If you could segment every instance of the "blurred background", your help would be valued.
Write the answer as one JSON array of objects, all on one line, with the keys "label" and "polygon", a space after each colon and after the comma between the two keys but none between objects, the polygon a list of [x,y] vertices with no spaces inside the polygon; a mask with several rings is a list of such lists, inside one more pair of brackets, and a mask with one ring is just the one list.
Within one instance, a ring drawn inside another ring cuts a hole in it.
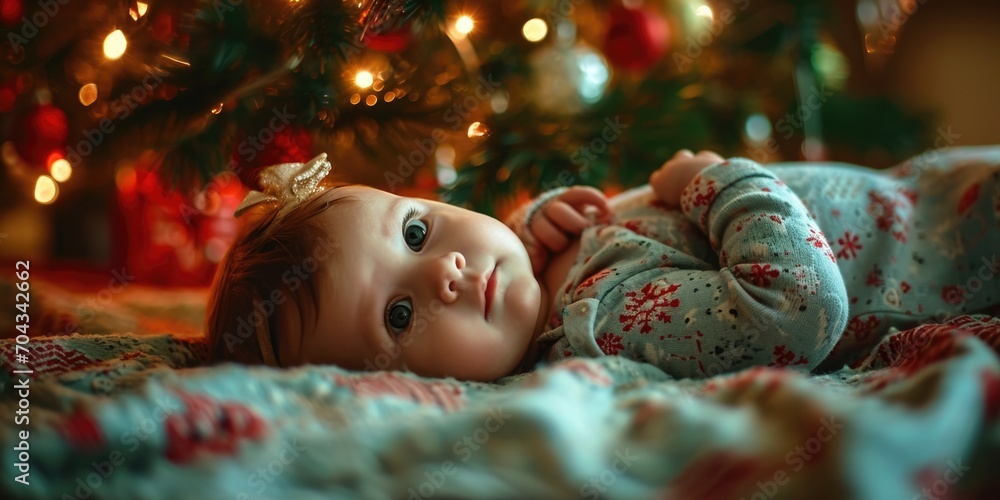
[{"label": "blurred background", "polygon": [[0,260],[30,259],[38,265],[100,271],[124,269],[139,282],[165,286],[206,286],[237,229],[232,213],[263,167],[329,152],[337,180],[359,182],[406,195],[436,198],[502,217],[518,201],[563,184],[590,184],[612,192],[644,183],[649,173],[680,148],[716,150],[725,156],[746,156],[764,163],[804,160],[846,161],[883,169],[916,154],[966,145],[1000,143],[1000,68],[995,59],[1000,50],[1000,3],[992,0],[527,0],[484,2],[449,0],[85,1],[0,0]]}]

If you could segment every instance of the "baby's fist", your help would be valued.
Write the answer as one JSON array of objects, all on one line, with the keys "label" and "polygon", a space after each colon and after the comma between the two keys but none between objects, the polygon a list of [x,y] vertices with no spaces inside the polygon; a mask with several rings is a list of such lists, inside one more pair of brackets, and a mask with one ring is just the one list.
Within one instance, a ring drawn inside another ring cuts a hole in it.
[{"label": "baby's fist", "polygon": [[528,228],[537,243],[534,248],[528,248],[533,270],[537,273],[544,269],[550,255],[559,253],[568,247],[572,239],[580,235],[583,230],[597,222],[606,222],[610,216],[610,206],[605,195],[595,188],[582,186],[573,186],[547,202],[536,211],[528,224]]},{"label": "baby's fist", "polygon": [[662,202],[671,207],[679,207],[681,193],[699,172],[707,167],[725,161],[722,157],[711,151],[702,151],[695,155],[689,150],[684,149],[678,152],[659,169],[651,174],[649,184]]}]

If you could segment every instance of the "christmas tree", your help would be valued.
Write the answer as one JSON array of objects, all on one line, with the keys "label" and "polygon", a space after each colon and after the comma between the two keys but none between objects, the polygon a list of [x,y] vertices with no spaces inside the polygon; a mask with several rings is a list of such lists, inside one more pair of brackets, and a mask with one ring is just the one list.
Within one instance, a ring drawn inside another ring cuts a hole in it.
[{"label": "christmas tree", "polygon": [[869,58],[889,52],[903,22],[881,7],[863,17],[861,5],[888,4],[864,0],[856,6],[803,0],[524,0],[512,2],[469,2],[445,0],[318,0],[122,2],[1,0],[0,11],[4,41],[0,74],[5,198],[23,197],[22,186],[32,183],[39,202],[51,202],[57,187],[72,175],[114,181],[122,158],[150,158],[163,182],[188,199],[236,176],[252,188],[259,168],[283,161],[304,161],[320,151],[328,152],[340,177],[395,191],[436,192],[446,200],[492,214],[504,201],[561,185],[580,184],[625,188],[645,182],[649,173],[680,148],[712,148],[727,156],[744,155],[763,162],[804,159],[903,158],[927,145],[925,118],[908,113],[882,95],[851,92],[851,83]]}]

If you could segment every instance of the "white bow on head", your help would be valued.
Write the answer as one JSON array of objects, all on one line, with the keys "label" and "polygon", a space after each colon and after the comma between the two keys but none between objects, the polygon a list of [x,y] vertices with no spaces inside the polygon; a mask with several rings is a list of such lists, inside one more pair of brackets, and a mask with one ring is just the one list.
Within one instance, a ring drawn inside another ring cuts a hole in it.
[{"label": "white bow on head", "polygon": [[279,212],[279,218],[291,208],[311,195],[324,189],[318,185],[329,173],[332,168],[326,153],[322,153],[306,163],[288,163],[273,165],[265,168],[261,171],[259,179],[263,192],[254,190],[250,191],[236,210],[233,216],[238,217],[252,207],[264,202],[275,202],[283,204]]}]

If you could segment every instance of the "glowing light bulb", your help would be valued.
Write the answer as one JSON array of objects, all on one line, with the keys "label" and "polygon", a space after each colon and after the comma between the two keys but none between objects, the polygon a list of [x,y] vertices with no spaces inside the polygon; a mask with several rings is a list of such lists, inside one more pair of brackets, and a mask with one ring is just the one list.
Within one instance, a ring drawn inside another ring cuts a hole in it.
[{"label": "glowing light bulb", "polygon": [[104,41],[103,48],[104,54],[108,59],[115,60],[121,57],[125,52],[127,45],[127,41],[122,31],[120,30],[115,30],[106,37]]},{"label": "glowing light bulb", "polygon": [[50,177],[46,175],[41,175],[37,180],[34,192],[34,196],[36,201],[42,204],[50,204],[55,200],[58,194],[58,188],[55,181]]},{"label": "glowing light bulb", "polygon": [[370,72],[366,71],[359,71],[355,76],[355,83],[358,87],[363,88],[367,88],[371,86],[374,81],[374,77]]},{"label": "glowing light bulb", "polygon": [[50,172],[53,178],[58,182],[64,182],[70,178],[72,174],[72,166],[67,160],[60,158],[52,163],[50,167]]},{"label": "glowing light bulb", "polygon": [[455,29],[459,34],[466,35],[471,32],[474,28],[474,20],[470,16],[466,15],[461,15],[456,21],[455,25]]},{"label": "glowing light bulb", "polygon": [[522,28],[522,33],[525,39],[531,42],[538,42],[545,38],[548,28],[544,20],[537,18],[533,18],[526,22],[525,23]]},{"label": "glowing light bulb", "polygon": [[712,9],[707,5],[702,5],[696,8],[695,13],[698,16],[704,17],[709,20],[712,20],[714,16]]}]

